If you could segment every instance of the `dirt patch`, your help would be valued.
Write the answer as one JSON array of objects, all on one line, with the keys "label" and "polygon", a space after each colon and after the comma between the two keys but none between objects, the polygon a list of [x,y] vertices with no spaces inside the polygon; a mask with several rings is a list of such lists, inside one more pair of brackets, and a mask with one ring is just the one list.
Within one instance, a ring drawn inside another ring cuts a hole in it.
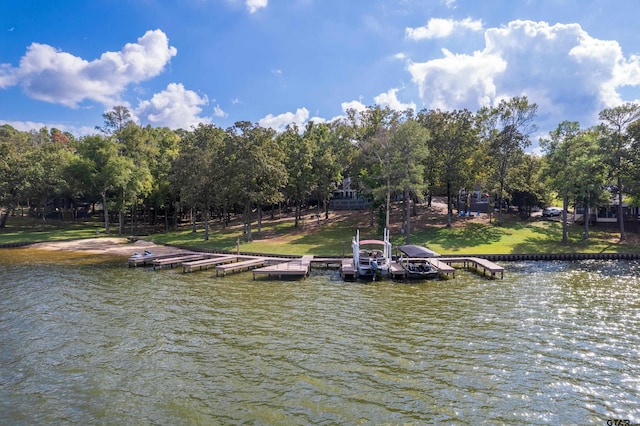
[{"label": "dirt patch", "polygon": [[37,249],[72,251],[101,254],[106,254],[128,256],[148,250],[154,253],[159,254],[166,252],[175,252],[177,249],[158,245],[153,243],[141,240],[130,242],[127,238],[107,237],[96,238],[66,241],[56,241],[37,243],[30,246]]}]

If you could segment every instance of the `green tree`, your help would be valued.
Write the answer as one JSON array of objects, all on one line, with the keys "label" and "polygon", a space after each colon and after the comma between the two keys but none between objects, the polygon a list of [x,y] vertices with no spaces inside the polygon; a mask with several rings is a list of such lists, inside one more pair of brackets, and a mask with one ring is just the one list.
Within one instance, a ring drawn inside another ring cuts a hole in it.
[{"label": "green tree", "polygon": [[525,149],[530,146],[530,136],[536,129],[534,122],[538,107],[536,103],[530,104],[526,96],[500,101],[498,106],[481,108],[478,114],[480,118],[493,173],[493,180],[496,184],[498,197],[498,224],[502,224],[502,208],[505,191],[505,185],[508,174],[510,168],[516,165],[521,161]]},{"label": "green tree", "polygon": [[358,145],[360,157],[359,161],[361,165],[359,175],[360,180],[368,185],[374,200],[372,204],[372,210],[377,205],[385,205],[385,213],[384,228],[389,228],[390,222],[391,197],[394,190],[393,179],[395,171],[393,159],[396,154],[396,148],[393,143],[393,136],[396,132],[399,125],[403,120],[403,114],[386,107],[370,107],[351,118],[355,131],[355,140]]},{"label": "green tree", "polygon": [[253,241],[252,231],[253,211],[254,207],[260,212],[263,205],[276,203],[282,200],[282,188],[286,185],[287,177],[282,149],[277,144],[274,130],[255,125],[245,121],[236,123],[233,127],[227,130],[227,146],[232,169],[234,174],[230,176],[234,199],[243,207],[243,217],[246,230],[246,241]]},{"label": "green tree", "polygon": [[311,193],[314,178],[313,159],[316,150],[315,139],[303,136],[296,125],[289,125],[282,133],[277,136],[277,144],[284,150],[284,164],[288,174],[286,186],[284,188],[284,192],[288,199],[293,202],[295,207],[294,218],[294,227],[298,228],[301,215],[301,205],[306,202]]},{"label": "green tree", "polygon": [[92,194],[99,194],[103,205],[105,228],[105,233],[110,234],[109,207],[121,189],[125,187],[129,181],[133,167],[132,160],[120,155],[118,145],[108,138],[98,135],[93,135],[82,138],[78,145],[79,158],[71,165],[74,174],[81,177]]},{"label": "green tree", "polygon": [[601,145],[603,156],[608,166],[610,176],[616,183],[616,188],[618,199],[618,213],[617,215],[620,233],[620,240],[624,241],[626,238],[624,223],[624,214],[623,205],[625,188],[629,180],[632,169],[632,134],[627,132],[628,126],[637,121],[640,117],[640,105],[632,103],[628,103],[612,108],[606,109],[600,112],[599,118],[606,130],[605,136],[601,139]]},{"label": "green tree", "polygon": [[399,125],[393,137],[393,144],[395,148],[392,167],[395,171],[393,178],[396,188],[403,193],[405,219],[403,228],[405,233],[406,244],[411,244],[411,213],[410,202],[413,197],[419,198],[425,189],[424,173],[424,165],[428,158],[428,149],[429,131],[412,118]]},{"label": "green tree", "polygon": [[193,211],[201,210],[203,215],[204,233],[204,241],[209,240],[209,223],[212,212],[223,210],[230,197],[231,189],[229,183],[233,178],[230,165],[231,160],[226,154],[226,132],[214,125],[206,125],[201,123],[198,127],[184,134],[182,140],[182,147],[172,169],[171,180],[179,195],[181,203],[191,209],[192,213],[193,231],[196,231]]},{"label": "green tree", "polygon": [[546,186],[540,172],[544,163],[541,157],[533,154],[525,154],[522,159],[519,165],[510,169],[508,178],[509,186],[507,189],[512,196],[512,203],[517,206],[521,217],[530,217],[532,212],[532,208],[543,205],[548,193]]},{"label": "green tree", "polygon": [[598,143],[601,137],[602,129],[598,126],[583,131],[573,140],[572,157],[569,167],[571,169],[570,173],[574,178],[575,184],[573,190],[576,206],[582,205],[584,212],[584,231],[583,238],[589,239],[589,209],[610,200],[610,193],[604,189],[608,174],[606,163],[603,158]]},{"label": "green tree", "polygon": [[0,208],[5,208],[0,218],[0,228],[5,228],[10,215],[20,204],[26,200],[26,186],[27,180],[26,175],[28,168],[28,161],[25,154],[28,150],[28,133],[21,132],[6,124],[0,127]]},{"label": "green tree", "polygon": [[563,121],[556,129],[550,132],[549,139],[541,139],[540,144],[547,156],[547,161],[546,176],[549,183],[559,194],[562,198],[563,202],[563,209],[562,220],[563,224],[562,243],[568,242],[567,233],[567,215],[570,193],[576,185],[573,172],[570,167],[574,158],[575,140],[580,132],[580,127],[578,122]]},{"label": "green tree", "polygon": [[433,164],[429,171],[432,182],[440,182],[445,186],[448,206],[447,226],[452,227],[452,200],[453,192],[472,184],[475,177],[473,171],[472,152],[477,148],[478,132],[474,115],[466,110],[443,112],[439,110],[425,111],[418,115],[419,122],[431,132],[431,138],[429,143],[430,151],[429,161]]}]

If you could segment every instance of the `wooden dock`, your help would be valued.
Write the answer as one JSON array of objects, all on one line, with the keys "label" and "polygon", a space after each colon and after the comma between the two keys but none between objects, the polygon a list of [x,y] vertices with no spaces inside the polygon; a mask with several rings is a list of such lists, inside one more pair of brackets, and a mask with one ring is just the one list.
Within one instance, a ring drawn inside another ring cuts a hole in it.
[{"label": "wooden dock", "polygon": [[238,261],[230,263],[215,266],[216,272],[216,276],[220,275],[225,276],[229,272],[238,272],[252,269],[264,266],[268,263],[274,261],[273,258],[261,257],[255,257],[243,258],[246,260],[240,260],[244,257],[238,257]]},{"label": "wooden dock", "polygon": [[300,277],[300,278],[308,276],[310,269],[313,256],[304,256],[301,258],[279,263],[272,265],[256,269],[253,272],[253,278],[256,279],[256,275],[259,274],[270,276],[276,276],[281,279],[284,276]]},{"label": "wooden dock", "polygon": [[341,262],[340,270],[340,274],[344,280],[356,280],[356,271],[353,262],[353,258],[344,258]]},{"label": "wooden dock", "polygon": [[504,268],[492,262],[482,258],[472,257],[451,257],[449,258],[439,258],[439,261],[448,265],[457,264],[462,264],[464,268],[468,268],[472,267],[479,272],[481,268],[483,274],[495,279],[499,273],[502,280],[504,276]]},{"label": "wooden dock", "polygon": [[152,262],[154,269],[160,269],[166,267],[173,267],[181,265],[185,262],[201,260],[206,259],[211,256],[207,254],[182,254],[177,256],[157,259]]},{"label": "wooden dock", "polygon": [[449,265],[448,263],[444,262],[442,258],[427,258],[427,261],[434,267],[438,270],[440,276],[444,276],[448,278],[450,274],[455,279],[455,268]]},{"label": "wooden dock", "polygon": [[129,258],[127,263],[129,267],[145,266],[152,265],[153,261],[160,259],[175,257],[182,255],[191,254],[191,253],[174,252],[172,253],[168,253],[156,255],[152,254],[148,255],[134,255]]},{"label": "wooden dock", "polygon": [[233,262],[237,261],[238,256],[234,255],[222,255],[198,260],[196,260],[182,263],[183,273],[190,272],[197,270],[207,269],[210,267]]}]

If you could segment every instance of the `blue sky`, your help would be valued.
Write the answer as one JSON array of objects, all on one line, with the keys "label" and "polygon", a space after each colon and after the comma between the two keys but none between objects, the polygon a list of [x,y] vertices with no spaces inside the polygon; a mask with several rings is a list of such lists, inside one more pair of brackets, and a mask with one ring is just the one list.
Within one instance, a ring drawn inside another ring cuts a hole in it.
[{"label": "blue sky", "polygon": [[81,137],[103,123],[102,114],[117,105],[127,106],[139,124],[187,129],[201,122],[227,127],[242,119],[280,130],[289,123],[329,120],[342,116],[347,108],[361,108],[376,104],[399,109],[468,109],[472,111],[510,97],[524,95],[539,105],[538,125],[542,136],[563,120],[577,120],[584,128],[596,123],[598,111],[628,101],[640,100],[640,40],[637,20],[640,4],[635,0],[141,0],[39,1],[29,0],[0,0],[0,122],[25,130],[54,127]]}]

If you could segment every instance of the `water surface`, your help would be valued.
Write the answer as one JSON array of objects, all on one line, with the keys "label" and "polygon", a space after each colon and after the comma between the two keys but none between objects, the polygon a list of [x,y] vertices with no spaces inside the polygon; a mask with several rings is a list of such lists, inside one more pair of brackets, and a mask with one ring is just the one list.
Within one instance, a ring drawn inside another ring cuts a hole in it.
[{"label": "water surface", "polygon": [[252,280],[251,272],[216,278],[214,270],[183,274],[178,270],[127,269],[124,258],[19,249],[0,250],[0,424],[86,423],[97,424],[414,424],[437,423],[466,424],[603,424],[614,418],[640,422],[640,278],[638,262],[535,262],[505,263],[505,280],[491,280],[460,271],[453,280],[409,284],[391,282],[344,283],[335,271],[314,270],[310,278],[300,281]]}]

